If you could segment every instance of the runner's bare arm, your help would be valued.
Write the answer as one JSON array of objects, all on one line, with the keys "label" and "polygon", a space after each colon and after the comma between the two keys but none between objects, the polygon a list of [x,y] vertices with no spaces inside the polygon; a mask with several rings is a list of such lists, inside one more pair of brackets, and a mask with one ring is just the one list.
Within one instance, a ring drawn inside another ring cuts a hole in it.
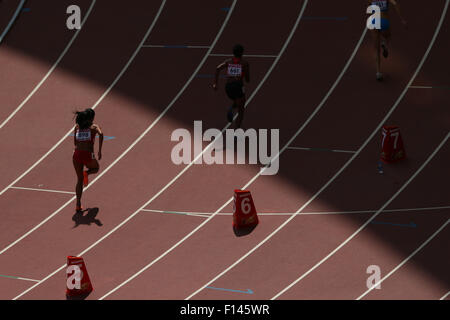
[{"label": "runner's bare arm", "polygon": [[228,61],[225,61],[216,67],[215,79],[213,85],[213,89],[216,90],[220,72],[224,69],[226,68]]}]

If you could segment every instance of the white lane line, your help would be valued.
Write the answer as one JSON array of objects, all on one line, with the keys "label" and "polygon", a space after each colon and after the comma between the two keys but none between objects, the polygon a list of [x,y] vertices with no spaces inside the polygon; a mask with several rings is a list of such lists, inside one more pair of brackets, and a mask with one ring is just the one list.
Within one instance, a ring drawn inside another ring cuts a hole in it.
[{"label": "white lane line", "polygon": [[431,89],[434,87],[430,86],[411,86],[408,88],[415,89]]},{"label": "white lane line", "polygon": [[[413,257],[424,247],[439,233],[450,223],[450,219],[449,219],[434,233],[421,245],[405,259],[385,276],[380,280],[376,283],[375,282],[374,286],[369,289],[357,298],[356,300],[360,300],[376,287],[388,278],[405,264]],[[444,249],[443,255],[448,257],[448,253]]]},{"label": "white lane line", "polygon": [[313,151],[322,151],[326,152],[343,153],[351,153],[353,154],[357,152],[355,151],[343,150],[335,149],[319,148],[301,147],[289,147],[286,149],[294,150]]},{"label": "white lane line", "polygon": [[[71,40],[48,72],[30,93],[14,111],[0,124],[0,129],[4,127],[8,122],[10,120],[17,114],[31,98],[40,88],[53,72],[57,67],[68,51],[79,34],[82,29],[78,29],[75,33]],[[82,27],[86,21],[89,17],[94,6],[97,0],[93,0],[87,12],[86,13],[81,25]],[[0,195],[3,194],[4,190],[0,193]]]},{"label": "white lane line", "polygon": [[172,48],[191,49],[208,49],[211,47],[209,46],[204,46],[186,45],[144,45],[141,47],[146,48]]},{"label": "white lane line", "polygon": [[35,282],[39,282],[40,280],[31,279],[22,277],[12,276],[4,275],[0,275],[0,277],[13,279],[17,280],[21,280]]},{"label": "white lane line", "polygon": [[33,188],[19,187],[11,187],[10,189],[26,190],[31,191],[35,191],[46,192],[55,193],[70,194],[72,195],[76,193],[74,192],[60,191],[56,190],[46,189]]},{"label": "white lane line", "polygon": [[450,295],[450,291],[448,292],[444,295],[444,296],[439,299],[440,300],[444,300]]},{"label": "white lane line", "polygon": [[421,173],[422,171],[440,150],[450,137],[450,133],[449,132],[439,145],[426,160],[418,169],[402,186],[378,211],[374,214],[359,228],[350,236],[320,261],[311,268],[306,272],[304,273],[293,282],[274,296],[271,300],[273,300],[277,298],[295,285],[307,276],[325,262],[343,247],[354,238],[373,220],[394,200],[395,200],[400,193],[415,179],[417,175]]},{"label": "white lane line", "polygon": [[[134,60],[141,48],[153,29],[164,7],[167,0],[162,0],[160,7],[154,19],[139,45],[127,63],[111,85],[103,94],[92,108],[96,108],[99,104],[113,88],[123,75]],[[48,221],[76,199],[76,197],[72,197],[70,200],[30,230],[0,251],[0,255],[2,254],[25,238]],[[64,137],[39,160],[23,174],[18,178],[9,186],[2,191],[0,195],[4,193],[7,189],[11,187],[18,181],[35,167],[49,155],[54,150],[72,133],[73,129],[70,129]],[[89,188],[111,168],[136,144],[134,143],[123,153],[95,178],[84,190]]]},{"label": "white lane line", "polygon": [[[437,207],[410,208],[400,209],[387,209],[382,211],[382,213],[404,213],[411,212],[428,213],[428,211],[437,211],[441,210],[450,209],[450,206],[441,206]],[[209,212],[210,213],[202,212],[173,211],[160,210],[148,209],[142,209],[141,211],[154,213],[171,214],[175,214],[191,216],[196,216],[206,218],[214,214],[215,213]],[[357,211],[346,211],[324,212],[302,212],[302,215],[337,215],[360,214],[372,214],[377,212],[377,210],[361,210]],[[291,216],[296,214],[292,212],[290,213],[284,212],[266,212],[262,213],[257,213],[258,216]],[[230,212],[220,212],[215,215],[220,216],[230,216],[234,214]]]},{"label": "white lane line", "polygon": [[450,89],[450,86],[410,86],[411,89]]},{"label": "white lane line", "polygon": [[26,1],[27,0],[21,0],[13,16],[7,26],[3,32],[0,36],[0,44],[1,44],[6,35],[9,31],[12,26],[16,20],[22,9]]},{"label": "white lane line", "polygon": [[[188,234],[166,251],[131,277],[99,299],[103,299],[117,290],[135,278],[140,274],[174,250],[199,230],[215,216],[212,215]],[[267,79],[277,64],[290,42],[299,24],[301,17],[302,17],[309,0],[305,0],[296,22],[295,23],[280,52],[280,55],[277,57],[264,77],[258,85],[246,103],[246,108],[248,105]],[[210,143],[200,154],[173,179],[162,189],[141,207],[131,215],[131,216],[121,223],[121,225],[125,224],[129,220],[147,206],[163,192],[169,187],[201,157],[214,143]],[[220,134],[222,134],[231,124],[227,124]],[[221,207],[218,211],[222,211]]]},{"label": "white lane line", "polygon": [[[244,54],[243,58],[244,57],[253,58],[276,58],[279,56],[277,55],[271,55],[253,54]],[[231,54],[210,54],[210,56],[219,57],[233,57],[233,55]]]},{"label": "white lane line", "polygon": [[[94,180],[87,187],[91,186],[94,181],[100,178],[102,174],[103,174],[131,150],[150,130],[168,111],[184,92],[189,85],[195,78],[196,75],[203,66],[207,59],[209,54],[221,36],[230,18],[236,4],[237,0],[233,0],[232,4],[225,19],[210,48],[196,69],[183,87],[166,108],[160,115],[142,134],[119,158],[106,169]],[[93,248],[126,223],[130,220],[142,209],[148,204],[146,204],[138,210],[93,244],[77,256],[81,256]],[[47,276],[35,285],[29,288],[14,298],[16,300],[50,278],[64,268],[67,265],[64,265],[59,268]],[[52,217],[55,215],[76,198],[74,197],[54,213],[19,239],[19,241],[38,228]],[[164,0],[161,6],[157,16],[154,21],[155,23],[161,12],[166,0]],[[0,255],[18,242],[16,241],[0,252]],[[146,40],[150,32],[148,32],[144,38],[142,43]],[[143,48],[141,43],[138,49]],[[150,31],[152,27],[148,30]]]},{"label": "white lane line", "polygon": [[[260,247],[277,233],[293,219],[329,186],[348,166],[359,154],[366,146],[374,136],[378,133],[382,126],[395,110],[407,91],[409,87],[413,82],[423,65],[431,50],[443,23],[447,11],[448,5],[450,0],[446,0],[446,4],[442,14],[441,19],[429,46],[422,59],[417,69],[394,105],[377,127],[358,150],[336,174],[310,199],[298,210],[296,214],[287,219],[287,220],[268,236],[257,245],[236,261],[222,272],[200,288],[188,297],[185,299],[187,300],[191,298],[218,279],[223,275],[233,268]],[[306,122],[294,135],[276,156],[272,160],[272,161],[278,158],[283,151],[291,144],[307,124]],[[340,75],[338,79],[342,78],[346,70],[356,54],[356,50],[355,50],[343,71]],[[261,175],[261,171],[260,171],[241,189],[245,189]],[[319,106],[324,104],[329,95],[333,92],[334,88],[338,85],[336,81],[335,83]],[[231,198],[216,212],[219,212],[230,203],[232,202],[233,198]],[[364,28],[363,36],[361,38],[356,48],[358,49],[368,29]],[[319,110],[316,109],[313,114],[317,113]]]}]

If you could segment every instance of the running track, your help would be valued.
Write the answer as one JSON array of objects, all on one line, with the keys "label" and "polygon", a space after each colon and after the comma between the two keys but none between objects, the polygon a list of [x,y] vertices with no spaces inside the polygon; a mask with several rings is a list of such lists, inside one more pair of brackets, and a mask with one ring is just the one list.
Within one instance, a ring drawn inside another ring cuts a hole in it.
[{"label": "running track", "polygon": [[[103,2],[96,3],[80,34],[54,71],[18,113],[0,131],[3,160],[0,202],[2,208],[0,272],[0,298],[64,299],[65,256],[83,254],[95,289],[88,299],[310,299],[403,298],[438,299],[445,296],[450,286],[445,248],[449,241],[448,171],[443,170],[449,158],[449,131],[448,92],[443,89],[414,89],[406,86],[442,86],[448,84],[448,73],[441,68],[448,54],[449,17],[445,12],[447,1],[434,1],[426,14],[413,6],[403,8],[410,30],[404,31],[393,18],[392,58],[383,63],[390,77],[383,84],[375,83],[370,39],[363,34],[365,18],[360,8],[345,4],[324,7],[316,2],[287,1],[277,9],[250,1],[198,1],[196,6],[168,0],[154,3],[138,2],[125,13],[133,23],[118,19],[124,8]],[[258,128],[281,128],[280,145],[350,150],[358,153],[328,153],[287,149],[280,155],[280,173],[276,176],[257,176],[259,166],[174,166],[169,158],[172,145],[168,140],[175,127],[192,128],[194,120],[203,120],[204,127],[224,128],[224,91],[216,93],[209,89],[210,80],[194,76],[210,73],[222,58],[210,54],[228,53],[235,40],[244,43],[249,54],[272,56],[249,59],[252,65],[252,84],[246,89],[250,98],[244,126]],[[75,105],[97,107],[98,121],[113,140],[105,142],[102,172],[84,193],[84,205],[98,210],[96,217],[86,218],[73,229],[73,175],[70,158],[71,137],[61,140],[72,126],[70,113]],[[11,87],[11,97],[0,98],[9,106],[2,116],[5,120],[47,72],[74,34],[61,29],[59,46],[32,55],[42,58],[31,65],[17,49],[28,43],[32,31],[22,17],[0,49],[1,59],[12,59],[17,66],[13,79],[0,79]],[[301,212],[289,217],[283,214],[261,215],[260,224],[249,236],[237,237],[232,233],[230,216],[213,214],[206,217],[151,212],[146,210],[214,213],[232,211],[229,202],[233,189],[246,186],[251,190],[259,213]],[[400,124],[409,157],[402,165],[386,166],[383,177],[375,170],[379,151],[379,133],[370,137],[387,115],[387,122]],[[383,277],[395,269],[382,283],[382,290],[366,291],[367,265],[380,265]],[[192,49],[140,47],[142,43],[153,45],[183,44],[214,47]],[[375,221],[400,224],[414,221],[416,228],[367,223],[376,214]],[[301,213],[372,210],[368,213],[310,215]],[[206,288],[252,289],[252,295]],[[311,17],[339,17],[348,17],[344,21],[307,19]],[[381,210],[427,207],[423,210],[387,212]],[[31,68],[32,80],[24,72]],[[357,232],[344,247],[339,246]],[[45,13],[57,21],[55,8],[55,14]],[[84,1],[86,10],[92,2]],[[17,188],[45,189],[40,191]]]}]

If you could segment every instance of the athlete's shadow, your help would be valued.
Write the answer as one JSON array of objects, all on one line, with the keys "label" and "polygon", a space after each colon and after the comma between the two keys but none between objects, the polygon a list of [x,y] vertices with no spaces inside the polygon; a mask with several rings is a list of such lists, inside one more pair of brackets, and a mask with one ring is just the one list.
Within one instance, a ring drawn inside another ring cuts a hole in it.
[{"label": "athlete's shadow", "polygon": [[237,228],[233,226],[233,230],[235,235],[238,237],[240,237],[245,236],[249,234],[255,229],[257,225],[252,226],[244,227]]},{"label": "athlete's shadow", "polygon": [[[85,225],[91,225],[91,223],[95,223],[98,227],[103,225],[100,220],[96,219],[96,217],[99,211],[99,208],[89,208],[82,211],[78,211],[73,215],[72,219],[75,223],[74,227],[72,228],[75,228],[82,224]],[[87,214],[85,216],[84,214],[87,210]]]}]

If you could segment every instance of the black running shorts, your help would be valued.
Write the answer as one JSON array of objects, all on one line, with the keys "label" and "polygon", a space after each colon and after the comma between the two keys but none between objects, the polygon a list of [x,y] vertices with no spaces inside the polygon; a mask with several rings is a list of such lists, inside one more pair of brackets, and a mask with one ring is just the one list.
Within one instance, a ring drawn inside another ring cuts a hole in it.
[{"label": "black running shorts", "polygon": [[239,98],[243,98],[245,95],[243,89],[243,82],[241,81],[231,81],[233,82],[228,82],[225,87],[226,93],[228,97],[232,100],[235,100]]}]

